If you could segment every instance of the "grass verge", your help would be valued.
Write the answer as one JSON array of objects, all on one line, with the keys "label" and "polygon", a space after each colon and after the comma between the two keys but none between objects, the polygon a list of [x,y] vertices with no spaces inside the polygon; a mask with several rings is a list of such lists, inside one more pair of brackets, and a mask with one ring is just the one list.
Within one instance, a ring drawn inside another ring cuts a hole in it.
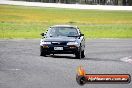
[{"label": "grass verge", "polygon": [[40,37],[40,33],[46,30],[49,26],[57,24],[66,24],[77,25],[85,35],[88,38],[132,38],[132,11],[112,11],[92,10],[81,10],[69,9],[51,8],[31,7],[18,6],[4,5],[0,5],[0,38],[38,38]]}]

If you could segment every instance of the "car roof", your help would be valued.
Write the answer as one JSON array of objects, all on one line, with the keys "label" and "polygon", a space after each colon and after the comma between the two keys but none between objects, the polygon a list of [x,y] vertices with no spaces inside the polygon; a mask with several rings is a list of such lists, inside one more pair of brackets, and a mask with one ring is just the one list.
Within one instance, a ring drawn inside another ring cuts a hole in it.
[{"label": "car roof", "polygon": [[77,26],[67,25],[55,25],[51,26],[51,28],[54,27],[68,27],[79,28]]}]

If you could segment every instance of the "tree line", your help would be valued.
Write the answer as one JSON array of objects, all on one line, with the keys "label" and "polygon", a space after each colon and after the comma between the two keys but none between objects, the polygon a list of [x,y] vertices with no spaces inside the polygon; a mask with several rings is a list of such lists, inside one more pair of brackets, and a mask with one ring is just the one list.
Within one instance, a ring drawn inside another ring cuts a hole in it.
[{"label": "tree line", "polygon": [[35,2],[39,2],[52,3],[60,3],[73,4],[78,4],[76,3],[81,4],[85,4],[98,5],[96,4],[103,5],[127,5],[131,6],[132,4],[132,0],[16,0],[19,1],[24,1]]}]

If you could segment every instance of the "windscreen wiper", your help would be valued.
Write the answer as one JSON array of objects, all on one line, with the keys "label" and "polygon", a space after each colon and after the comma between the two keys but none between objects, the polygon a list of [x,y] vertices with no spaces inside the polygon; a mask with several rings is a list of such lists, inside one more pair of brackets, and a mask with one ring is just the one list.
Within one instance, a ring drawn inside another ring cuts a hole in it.
[{"label": "windscreen wiper", "polygon": [[66,36],[69,37],[80,37],[78,36]]}]

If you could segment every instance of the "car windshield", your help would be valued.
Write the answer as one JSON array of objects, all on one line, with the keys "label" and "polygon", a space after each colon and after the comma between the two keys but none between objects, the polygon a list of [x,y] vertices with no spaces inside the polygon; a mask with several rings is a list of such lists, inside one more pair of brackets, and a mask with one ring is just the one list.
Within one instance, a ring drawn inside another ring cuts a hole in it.
[{"label": "car windshield", "polygon": [[53,27],[49,29],[47,35],[49,37],[57,37],[61,36],[68,37],[75,37],[79,36],[77,29],[73,27]]}]

